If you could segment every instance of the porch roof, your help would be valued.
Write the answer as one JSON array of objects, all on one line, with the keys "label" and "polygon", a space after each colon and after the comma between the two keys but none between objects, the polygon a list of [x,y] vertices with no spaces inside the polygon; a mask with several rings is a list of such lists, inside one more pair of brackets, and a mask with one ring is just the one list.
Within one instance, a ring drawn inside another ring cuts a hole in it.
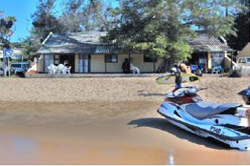
[{"label": "porch roof", "polygon": [[193,39],[189,39],[188,42],[191,47],[192,48],[194,52],[225,52],[223,51],[233,52],[234,50],[230,48],[227,44],[223,43],[223,41],[221,41],[217,38],[213,36],[206,34],[202,33],[198,33],[198,35],[197,37]]}]

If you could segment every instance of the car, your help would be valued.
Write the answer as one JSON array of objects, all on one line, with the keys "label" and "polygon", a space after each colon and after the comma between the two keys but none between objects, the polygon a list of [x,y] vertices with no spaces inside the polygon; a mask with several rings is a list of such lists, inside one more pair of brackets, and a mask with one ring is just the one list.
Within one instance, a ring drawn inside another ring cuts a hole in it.
[{"label": "car", "polygon": [[12,69],[15,69],[15,71],[17,74],[22,73],[23,74],[29,69],[30,65],[28,62],[18,62],[16,63],[12,63],[11,66]]},{"label": "car", "polygon": [[237,60],[237,64],[239,64],[241,66],[250,66],[250,57],[241,57]]}]

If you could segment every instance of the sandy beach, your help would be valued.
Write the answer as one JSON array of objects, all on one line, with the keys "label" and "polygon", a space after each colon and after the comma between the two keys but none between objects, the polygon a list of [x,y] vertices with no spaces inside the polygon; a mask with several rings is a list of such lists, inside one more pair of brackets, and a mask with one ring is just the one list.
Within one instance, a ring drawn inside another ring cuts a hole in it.
[{"label": "sandy beach", "polygon": [[[60,78],[52,79],[40,78],[32,79],[10,78],[0,78],[1,95],[0,102],[0,164],[192,164],[250,164],[250,152],[232,150],[184,131],[170,124],[156,112],[166,93],[174,87],[167,85],[156,85],[154,76],[149,78]],[[204,99],[213,102],[224,102],[243,103],[242,98],[236,94],[250,85],[249,77],[242,78],[206,77],[192,85],[209,88],[199,93]]]}]

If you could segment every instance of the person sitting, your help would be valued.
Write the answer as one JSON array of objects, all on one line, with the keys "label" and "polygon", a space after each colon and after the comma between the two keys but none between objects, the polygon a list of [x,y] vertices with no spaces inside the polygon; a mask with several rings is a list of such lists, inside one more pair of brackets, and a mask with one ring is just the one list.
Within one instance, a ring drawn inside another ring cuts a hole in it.
[{"label": "person sitting", "polygon": [[122,65],[122,69],[124,73],[130,73],[130,64],[129,59],[126,58]]}]

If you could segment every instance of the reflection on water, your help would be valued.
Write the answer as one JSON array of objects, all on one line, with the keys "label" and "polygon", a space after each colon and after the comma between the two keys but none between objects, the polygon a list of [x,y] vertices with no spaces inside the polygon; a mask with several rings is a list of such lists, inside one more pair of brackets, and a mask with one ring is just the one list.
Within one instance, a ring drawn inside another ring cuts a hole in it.
[{"label": "reflection on water", "polygon": [[161,150],[152,148],[148,148],[125,146],[104,145],[88,144],[84,143],[84,141],[80,142],[78,141],[76,142],[68,140],[64,140],[64,138],[57,139],[45,139],[29,137],[9,136],[0,136],[0,164],[74,164],[124,164],[160,164],[164,162],[163,157],[165,153]]},{"label": "reflection on water", "polygon": [[169,156],[168,163],[166,164],[171,165],[175,165],[174,151],[172,148],[169,153]]},{"label": "reflection on water", "polygon": [[34,156],[35,153],[37,153],[37,146],[35,141],[31,139],[23,137],[15,136],[10,137],[8,136],[0,136],[0,164],[7,162],[7,163],[11,162],[15,160],[22,161],[32,161],[35,159],[30,156]]},{"label": "reflection on water", "polygon": [[250,160],[250,152],[244,152],[236,150],[217,150],[209,149],[199,146],[199,148],[195,148],[194,143],[192,147],[188,148],[184,141],[181,147],[179,143],[167,145],[163,143],[160,148],[152,144],[148,146],[144,144],[133,144],[126,142],[119,144],[111,143],[107,144],[104,142],[98,143],[84,140],[80,137],[76,139],[72,139],[65,137],[33,137],[5,136],[0,136],[0,164],[48,164],[52,165],[55,164],[68,164],[72,165],[83,164],[116,164],[151,164],[155,165],[160,164],[174,165],[179,164],[229,164],[249,164]]}]

